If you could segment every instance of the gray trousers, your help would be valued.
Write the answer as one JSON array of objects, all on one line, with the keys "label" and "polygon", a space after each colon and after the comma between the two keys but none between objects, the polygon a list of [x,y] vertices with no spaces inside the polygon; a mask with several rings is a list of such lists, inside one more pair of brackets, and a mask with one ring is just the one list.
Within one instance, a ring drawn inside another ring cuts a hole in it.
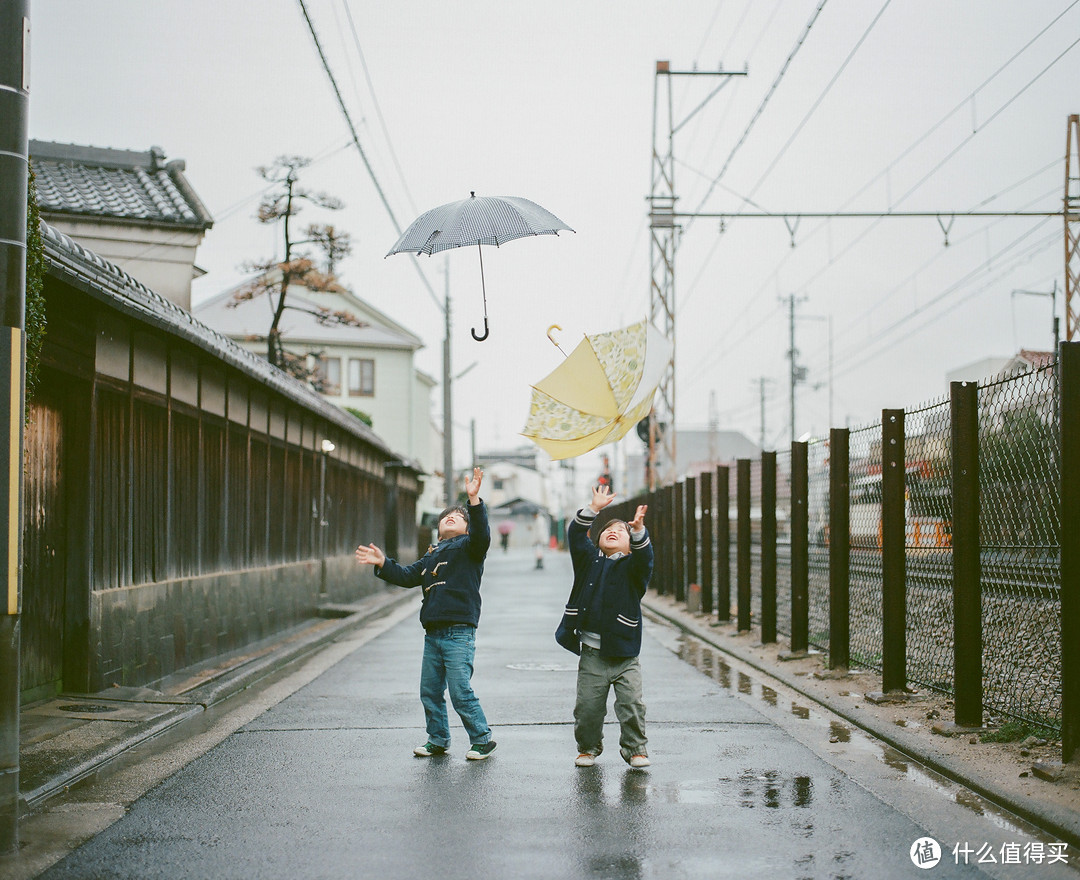
[{"label": "gray trousers", "polygon": [[582,644],[578,668],[576,702],[574,711],[575,735],[579,752],[598,755],[602,752],[603,727],[606,711],[609,688],[615,687],[615,713],[620,725],[620,752],[627,762],[634,755],[647,755],[647,741],[644,729],[646,707],[642,698],[642,677],[638,658],[604,659],[597,650]]}]

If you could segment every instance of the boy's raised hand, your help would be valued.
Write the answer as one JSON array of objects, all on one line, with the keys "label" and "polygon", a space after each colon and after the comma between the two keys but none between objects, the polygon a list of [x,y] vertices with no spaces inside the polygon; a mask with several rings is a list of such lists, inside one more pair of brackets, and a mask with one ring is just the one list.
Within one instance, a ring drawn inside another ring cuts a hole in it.
[{"label": "boy's raised hand", "polygon": [[647,505],[639,505],[636,510],[634,519],[628,524],[631,531],[641,531],[644,527],[644,520],[647,509]]},{"label": "boy's raised hand", "polygon": [[615,493],[611,492],[607,485],[599,485],[593,487],[593,498],[590,504],[590,508],[597,513],[614,501]]},{"label": "boy's raised hand", "polygon": [[363,564],[373,564],[381,568],[385,564],[386,558],[384,552],[372,543],[366,546],[360,545],[355,552],[355,556],[358,563]]},{"label": "boy's raised hand", "polygon": [[467,479],[465,485],[465,490],[471,505],[476,505],[482,481],[483,471],[480,467],[474,467],[472,479]]}]

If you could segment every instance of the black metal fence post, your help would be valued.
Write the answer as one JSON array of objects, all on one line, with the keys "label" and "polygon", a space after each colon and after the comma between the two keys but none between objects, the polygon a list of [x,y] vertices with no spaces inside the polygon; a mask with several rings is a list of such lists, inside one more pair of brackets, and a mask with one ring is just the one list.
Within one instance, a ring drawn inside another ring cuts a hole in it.
[{"label": "black metal fence post", "polygon": [[739,631],[749,630],[751,626],[751,489],[750,483],[751,465],[750,459],[737,459],[737,618]]},{"label": "black metal fence post", "polygon": [[712,515],[713,505],[713,471],[704,471],[701,476],[700,496],[701,512],[701,611],[706,614],[711,614],[713,610],[714,572],[713,556],[715,541],[715,532]]},{"label": "black metal fence post", "polygon": [[664,487],[665,535],[665,545],[663,554],[665,575],[665,590],[668,595],[675,595],[675,566],[674,561],[677,550],[677,544],[680,538],[676,532],[674,514],[674,498],[675,488],[672,484]]},{"label": "black metal fence post", "polygon": [[691,597],[691,588],[696,587],[700,591],[700,584],[698,577],[698,535],[699,523],[697,515],[697,492],[696,479],[692,476],[688,476],[685,482],[685,511],[684,520],[686,528],[685,542],[686,552],[686,566],[687,600],[688,604],[693,605],[696,601],[698,607],[690,609],[696,611],[700,611],[700,593],[695,597]]},{"label": "black metal fence post", "polygon": [[791,652],[796,653],[806,652],[809,647],[809,610],[808,606],[809,586],[808,442],[792,442],[791,447],[791,614]]},{"label": "black metal fence post", "polygon": [[883,574],[882,597],[882,678],[884,692],[906,689],[906,568],[905,545],[906,538],[904,410],[883,410],[882,423],[882,566]]},{"label": "black metal fence post", "polygon": [[1059,359],[1060,374],[1061,514],[1061,580],[1060,589],[1062,696],[1062,760],[1068,763],[1078,757],[1077,748],[1080,743],[1080,342],[1065,342],[1060,344]]},{"label": "black metal fence post", "polygon": [[726,622],[730,620],[731,612],[731,563],[730,506],[730,469],[726,466],[718,466],[716,491],[717,531],[717,613],[718,621]]},{"label": "black metal fence post", "polygon": [[846,670],[850,663],[850,502],[849,429],[832,429],[830,433],[829,474],[830,485],[829,542],[830,577],[830,610],[829,669]]},{"label": "black metal fence post", "polygon": [[674,506],[674,587],[674,598],[680,603],[684,602],[686,597],[685,564],[686,531],[685,512],[685,486],[683,482],[675,484],[673,500]]},{"label": "black metal fence post", "polygon": [[655,528],[652,538],[654,545],[654,578],[656,585],[655,590],[658,595],[666,595],[670,590],[670,582],[667,564],[668,549],[670,541],[670,531],[668,527],[667,494],[667,487],[660,486],[655,493]]},{"label": "black metal fence post", "polygon": [[762,452],[761,523],[761,637],[763,644],[776,642],[777,632],[777,593],[776,498],[777,485],[776,480],[777,454],[773,452]]},{"label": "black metal fence post", "polygon": [[951,461],[953,501],[952,518],[954,644],[955,724],[965,727],[981,727],[983,719],[981,566],[980,557],[980,507],[978,385],[974,382],[952,382],[950,387]]}]

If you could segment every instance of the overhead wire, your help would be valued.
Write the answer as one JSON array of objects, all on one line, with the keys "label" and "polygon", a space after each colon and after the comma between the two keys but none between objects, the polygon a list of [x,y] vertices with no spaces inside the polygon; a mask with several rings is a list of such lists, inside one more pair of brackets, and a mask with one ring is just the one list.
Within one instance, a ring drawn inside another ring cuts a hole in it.
[{"label": "overhead wire", "polygon": [[751,199],[791,146],[848,66],[880,20],[892,1],[886,0],[873,19],[866,28],[825,87],[797,125],[788,139],[750,190],[749,196]]},{"label": "overhead wire", "polygon": [[[1062,17],[1079,4],[1080,0],[1072,0],[1069,4],[985,79],[978,86],[900,153],[877,174],[846,200],[842,203],[838,211],[842,211],[869,189],[872,185],[884,177],[951,118],[973,100],[977,94],[994,80],[1052,28]],[[869,224],[867,228],[838,254],[831,259],[830,263],[800,286],[811,284],[846,255],[886,218],[878,218]],[[792,256],[790,252],[781,259],[768,279],[763,282],[759,291],[777,279],[780,271]],[[805,243],[830,226],[826,219],[810,229],[800,237]],[[1027,84],[1006,103],[1009,104],[1033,84],[1034,79]],[[1047,69],[1063,57],[1063,52]],[[1074,42],[1066,52],[1075,47]],[[911,194],[910,190],[903,198]],[[1045,70],[1037,76],[1041,77]]]},{"label": "overhead wire", "polygon": [[[377,193],[397,233],[401,235],[402,231],[391,206],[360,142],[356,129],[329,64],[304,0],[298,0],[301,11],[307,24],[324,70],[329,80],[337,102],[351,134],[353,142],[374,185]],[[429,295],[440,311],[444,312],[444,305],[439,299],[416,257],[412,254],[412,261]]]},{"label": "overhead wire", "polygon": [[[951,285],[926,302],[868,338],[861,340],[858,349],[853,349],[836,357],[833,363],[841,363],[866,352],[879,342],[885,339],[908,322],[919,316],[962,288],[966,284],[988,267],[986,261],[971,270]],[[1048,217],[1041,220],[1000,250],[998,258],[1012,250],[1054,218]],[[1059,236],[1056,232],[1041,240],[1033,247],[1029,245],[1030,250],[1040,250]],[[1018,255],[1013,255],[1008,261],[1014,261],[1030,255],[1028,250]],[[1001,275],[1009,265],[1006,261],[996,274]],[[890,347],[900,340],[894,340],[882,347]],[[872,358],[873,354],[855,364],[860,364]],[[988,282],[988,286],[998,282],[996,278]]]},{"label": "overhead wire", "polygon": [[[943,247],[883,296],[877,299],[871,307],[852,319],[847,325],[838,332],[837,337],[841,337],[865,320],[886,303],[889,299],[931,265],[944,257],[947,252]],[[952,246],[959,246],[986,233],[993,227],[1003,222],[1006,218],[1002,217],[994,220],[976,229],[955,241]],[[1042,202],[1047,196],[1059,190],[1055,188],[1054,190],[1040,194],[1031,203]],[[1061,164],[1058,159],[1053,165]],[[1042,173],[1049,169],[1044,168]]]},{"label": "overhead wire", "polygon": [[[1000,283],[998,279],[992,279],[949,305],[947,308],[933,315],[925,322],[909,330],[906,334],[867,351],[865,357],[838,370],[834,370],[834,375],[843,375],[870,361],[887,350],[904,341],[922,330],[930,324],[939,320],[972,298],[984,292],[996,284]],[[1016,256],[1008,272],[1013,271],[1019,266],[1030,260],[1046,249],[1059,243],[1060,233],[1054,232],[1034,244],[1026,251]]]},{"label": "overhead wire", "polygon": [[[740,196],[721,184],[722,188],[727,189],[741,199],[744,205],[748,204],[761,210],[766,210],[753,201],[754,195],[792,144],[838,80],[879,21],[892,0],[886,0],[878,12],[859,38],[833,76],[796,127],[786,142],[760,177],[747,196]],[[717,249],[719,236],[716,243],[710,250],[697,276],[688,289],[682,305],[688,300],[708,266]]]},{"label": "overhead wire", "polygon": [[387,146],[409,205],[413,212],[417,212],[405,175],[399,160],[376,94],[372,78],[359,40],[358,33],[351,12],[349,0],[342,0],[349,26],[360,61],[372,100],[374,108],[386,141]]},{"label": "overhead wire", "polygon": [[[776,91],[806,39],[828,0],[820,0],[811,17],[797,39],[795,45],[790,52],[754,114],[736,143],[718,174],[710,185],[694,212],[699,213],[702,207],[711,195],[716,185],[727,171],[732,161],[744,143]],[[687,231],[692,225],[694,218],[690,217],[686,225]]]}]

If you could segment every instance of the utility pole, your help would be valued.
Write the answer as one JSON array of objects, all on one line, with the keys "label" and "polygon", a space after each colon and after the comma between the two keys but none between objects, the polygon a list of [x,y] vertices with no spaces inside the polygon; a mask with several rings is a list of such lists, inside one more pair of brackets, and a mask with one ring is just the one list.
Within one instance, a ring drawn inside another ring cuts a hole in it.
[{"label": "utility pole", "polygon": [[[672,484],[676,476],[675,354],[676,350],[675,314],[675,257],[681,228],[675,221],[676,192],[675,185],[674,135],[694,116],[735,76],[745,76],[747,72],[705,71],[672,71],[668,61],[657,61],[654,81],[653,138],[649,203],[651,284],[649,319],[672,343],[671,360],[659,384],[655,402],[649,417],[649,488],[654,490],[656,482]],[[688,115],[676,124],[673,113],[672,78],[677,77],[720,77],[721,81]],[[666,116],[665,137],[661,143],[658,121]]]},{"label": "utility pole", "polygon": [[795,414],[796,386],[798,382],[805,380],[807,372],[805,367],[798,365],[798,350],[795,344],[795,309],[796,303],[805,301],[806,297],[796,298],[794,293],[788,296],[789,308],[789,336],[790,344],[788,355],[790,364],[789,381],[790,415],[790,439],[793,443],[796,438]]},{"label": "utility pole", "polygon": [[759,398],[759,449],[764,452],[766,443],[766,404],[767,394],[766,389],[768,384],[772,383],[774,380],[764,376],[759,378],[754,382],[758,386]]},{"label": "utility pole", "polygon": [[1075,114],[1068,116],[1064,199],[1063,206],[1065,241],[1065,297],[1066,341],[1073,341],[1077,336],[1078,325],[1080,321],[1080,228],[1080,115]]},{"label": "utility pole", "polygon": [[0,429],[5,430],[7,442],[0,445],[0,503],[6,511],[4,537],[0,542],[0,569],[4,574],[3,605],[0,609],[0,853],[12,852],[18,847],[20,650],[22,497],[22,449],[24,406],[24,344],[28,163],[29,47],[30,33],[29,0],[8,0],[0,4],[0,227]]}]

